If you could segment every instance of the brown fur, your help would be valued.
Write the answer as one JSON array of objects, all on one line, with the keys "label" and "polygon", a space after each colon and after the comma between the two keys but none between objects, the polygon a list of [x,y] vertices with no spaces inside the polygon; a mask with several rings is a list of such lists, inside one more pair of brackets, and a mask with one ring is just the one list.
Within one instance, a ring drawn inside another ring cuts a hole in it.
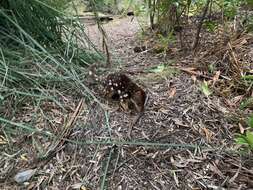
[{"label": "brown fur", "polygon": [[91,66],[91,70],[89,73],[94,79],[102,84],[104,89],[103,91],[103,95],[107,98],[113,100],[119,101],[121,105],[124,109],[140,112],[144,112],[144,106],[146,98],[146,94],[144,90],[135,83],[126,75],[122,73],[114,73],[107,75],[107,77],[99,79],[95,74],[94,69],[95,71],[95,66]]}]

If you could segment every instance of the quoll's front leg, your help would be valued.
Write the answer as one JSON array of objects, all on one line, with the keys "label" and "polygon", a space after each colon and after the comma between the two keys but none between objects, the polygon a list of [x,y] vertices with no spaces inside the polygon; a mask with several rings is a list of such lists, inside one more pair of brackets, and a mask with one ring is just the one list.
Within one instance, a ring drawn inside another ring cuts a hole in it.
[{"label": "quoll's front leg", "polygon": [[137,112],[137,114],[133,119],[130,125],[130,128],[128,132],[128,138],[131,138],[131,134],[133,127],[138,121],[143,114],[144,113],[144,109],[146,100],[146,94],[141,88],[136,92],[134,93],[132,98],[130,100],[135,107],[135,108]]}]

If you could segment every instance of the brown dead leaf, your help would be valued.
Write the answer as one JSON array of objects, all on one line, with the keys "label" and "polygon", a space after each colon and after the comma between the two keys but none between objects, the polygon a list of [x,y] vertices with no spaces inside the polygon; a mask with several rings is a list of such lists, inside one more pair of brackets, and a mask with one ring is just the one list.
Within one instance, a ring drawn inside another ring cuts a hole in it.
[{"label": "brown dead leaf", "polygon": [[0,145],[8,144],[7,143],[7,139],[3,136],[0,135]]},{"label": "brown dead leaf", "polygon": [[208,79],[213,79],[205,74],[207,73],[203,73],[195,69],[196,68],[188,67],[189,68],[175,67],[178,69],[191,75],[196,75],[196,76]]},{"label": "brown dead leaf", "polygon": [[225,101],[228,106],[232,108],[233,108],[237,107],[239,103],[240,103],[243,98],[243,95],[239,95],[241,96],[237,96],[235,97],[230,100],[231,99],[226,99]]},{"label": "brown dead leaf", "polygon": [[244,134],[245,129],[243,127],[241,123],[238,124],[240,131],[241,132],[239,133]]},{"label": "brown dead leaf", "polygon": [[53,121],[57,124],[62,124],[63,122],[63,118],[61,117],[56,117]]},{"label": "brown dead leaf", "polygon": [[204,131],[207,141],[210,142],[211,138],[213,135],[213,133],[205,127],[203,127],[202,130]]},{"label": "brown dead leaf", "polygon": [[176,92],[176,87],[174,87],[168,92],[169,98],[173,98],[175,96]]},{"label": "brown dead leaf", "polygon": [[221,72],[219,71],[217,71],[213,77],[213,87],[218,80]]},{"label": "brown dead leaf", "polygon": [[243,95],[238,95],[240,96],[237,96],[233,98],[232,97],[232,101],[235,105],[236,104],[240,103],[243,98]]}]

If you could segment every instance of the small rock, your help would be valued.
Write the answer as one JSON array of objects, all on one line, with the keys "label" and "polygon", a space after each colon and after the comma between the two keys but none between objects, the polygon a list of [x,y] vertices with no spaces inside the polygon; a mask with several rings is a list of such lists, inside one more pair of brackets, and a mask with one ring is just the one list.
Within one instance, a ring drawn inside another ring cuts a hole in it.
[{"label": "small rock", "polygon": [[36,173],[36,169],[31,169],[27,170],[20,172],[15,175],[14,180],[18,183],[22,183],[27,181]]}]

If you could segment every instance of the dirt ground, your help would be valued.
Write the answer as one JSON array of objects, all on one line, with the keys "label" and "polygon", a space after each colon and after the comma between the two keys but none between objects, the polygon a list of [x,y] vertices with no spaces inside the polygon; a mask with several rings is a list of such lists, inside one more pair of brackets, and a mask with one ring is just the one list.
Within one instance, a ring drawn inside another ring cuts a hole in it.
[{"label": "dirt ground", "polygon": [[[38,173],[30,183],[17,186],[12,183],[4,183],[2,188],[10,186],[10,189],[85,189],[137,190],[202,189],[227,189],[231,190],[244,189],[253,189],[253,157],[238,155],[233,135],[237,128],[237,123],[233,122],[232,112],[224,103],[221,97],[214,95],[207,97],[200,90],[201,81],[184,72],[169,67],[160,72],[150,72],[150,69],[162,64],[182,66],[190,66],[194,59],[190,53],[183,57],[178,54],[172,57],[166,57],[162,54],[156,54],[149,51],[145,51],[138,53],[134,53],[134,47],[141,45],[140,38],[140,26],[137,20],[130,17],[125,18],[118,19],[103,25],[110,39],[108,43],[114,69],[127,72],[134,81],[144,88],[148,95],[148,99],[144,114],[133,128],[131,140],[127,136],[130,124],[134,116],[122,111],[116,110],[117,106],[108,104],[109,109],[105,112],[98,103],[94,102],[84,106],[70,139],[49,161],[41,165]],[[97,46],[101,48],[101,39],[96,26],[87,26],[88,35]],[[98,97],[104,104],[109,103]]]},{"label": "dirt ground", "polygon": [[[137,20],[130,17],[113,21],[103,26],[108,35],[110,51],[113,55],[114,69],[122,71],[131,71],[131,78],[144,87],[149,96],[144,115],[133,129],[131,142],[144,142],[142,147],[139,143],[124,146],[102,147],[96,157],[97,163],[102,162],[101,153],[106,158],[110,158],[107,174],[108,189],[248,189],[253,188],[252,179],[252,158],[241,157],[232,151],[234,147],[233,133],[236,127],[231,120],[230,110],[224,105],[222,99],[216,96],[207,97],[200,91],[199,82],[194,80],[190,75],[170,69],[160,73],[140,72],[162,64],[171,64],[185,66],[190,65],[194,60],[190,54],[183,57],[166,58],[161,54],[156,54],[146,51],[139,53],[134,53],[134,47],[141,45],[140,40],[140,26]],[[90,133],[89,139],[110,139],[118,141],[127,141],[127,132],[132,116],[115,110],[109,112],[110,118],[108,129],[99,122],[94,125],[100,129],[86,129],[85,134]],[[89,28],[90,37],[100,46],[97,36],[97,31],[94,27]],[[94,124],[100,114],[97,109],[91,118]],[[164,146],[149,146],[144,143],[157,143],[164,144]],[[92,168],[89,174],[91,178],[102,175],[93,173]],[[100,171],[102,165],[98,165],[95,171]],[[165,146],[170,143],[176,147]],[[186,147],[193,144],[197,147]]]}]

